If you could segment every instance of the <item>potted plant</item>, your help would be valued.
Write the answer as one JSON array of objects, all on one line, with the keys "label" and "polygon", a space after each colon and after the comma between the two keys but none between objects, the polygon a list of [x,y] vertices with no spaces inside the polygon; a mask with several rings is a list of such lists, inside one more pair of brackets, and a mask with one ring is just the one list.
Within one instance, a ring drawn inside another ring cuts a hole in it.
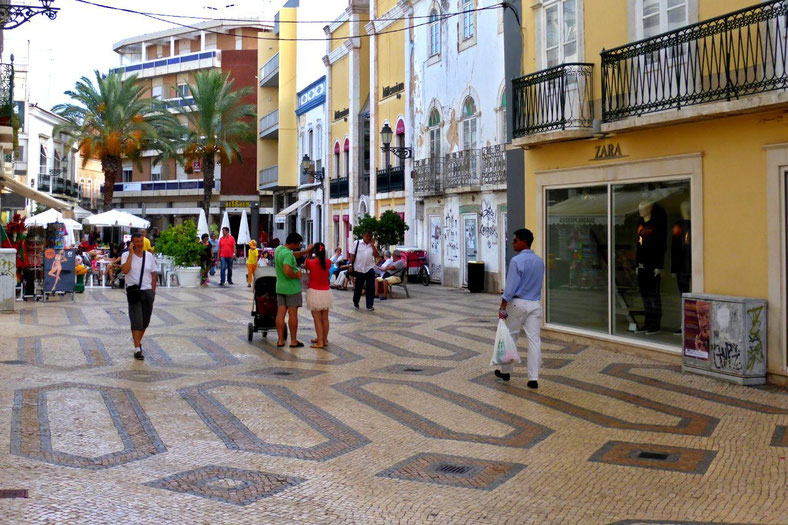
[{"label": "potted plant", "polygon": [[204,248],[198,239],[197,228],[193,221],[187,220],[183,224],[172,226],[162,232],[157,241],[156,247],[157,251],[172,258],[173,263],[177,270],[178,282],[181,287],[199,287],[200,275],[200,255]]}]

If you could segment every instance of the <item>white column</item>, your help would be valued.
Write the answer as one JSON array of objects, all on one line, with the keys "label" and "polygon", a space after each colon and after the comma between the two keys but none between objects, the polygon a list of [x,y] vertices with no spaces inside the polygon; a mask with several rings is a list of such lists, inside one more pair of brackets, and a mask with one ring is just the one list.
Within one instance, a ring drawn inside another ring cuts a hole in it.
[{"label": "white column", "polygon": [[[370,175],[369,212],[370,216],[376,216],[376,205],[377,179],[378,160],[380,154],[379,141],[379,130],[383,126],[379,125],[378,80],[377,70],[378,40],[373,21],[367,27],[371,26],[372,32],[369,37],[370,51],[370,155]],[[370,19],[377,19],[377,0],[370,1]]]},{"label": "white column", "polygon": [[170,56],[174,56],[178,53],[176,53],[175,37],[171,35],[170,40]]},{"label": "white column", "polygon": [[205,51],[206,47],[206,32],[201,30],[200,35],[200,49],[201,51]]},{"label": "white column", "polygon": [[[414,113],[412,87],[413,49],[412,30],[404,33],[405,68],[403,81],[406,87],[405,92],[405,124],[406,128],[405,141],[405,146],[415,149],[416,124]],[[413,156],[405,161],[404,175],[406,200],[405,205],[405,221],[410,227],[405,234],[405,245],[416,245],[419,236],[417,220],[415,212],[416,208],[416,199],[407,197],[413,197],[413,180],[410,175],[413,169]],[[411,25],[413,13],[412,5],[407,11],[405,25]]]},{"label": "white column", "polygon": [[351,228],[356,222],[355,217],[357,212],[355,195],[361,176],[359,164],[363,145],[361,144],[362,136],[359,116],[361,95],[360,91],[361,79],[357,72],[361,72],[360,61],[360,49],[353,43],[359,38],[359,14],[353,11],[350,15],[350,35],[345,44],[350,46],[348,59],[349,63],[348,73],[349,91],[349,133],[350,145],[349,160],[348,197],[349,213]]}]

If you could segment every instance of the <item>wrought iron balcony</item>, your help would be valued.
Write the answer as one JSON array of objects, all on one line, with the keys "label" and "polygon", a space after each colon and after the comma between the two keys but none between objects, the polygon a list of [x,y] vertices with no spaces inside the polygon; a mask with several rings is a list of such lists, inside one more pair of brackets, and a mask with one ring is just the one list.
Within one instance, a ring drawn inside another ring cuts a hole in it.
[{"label": "wrought iron balcony", "polygon": [[477,149],[470,149],[452,153],[446,156],[444,166],[445,170],[444,175],[444,189],[449,190],[455,189],[478,190],[481,186],[481,178],[480,174],[481,162],[481,150]]},{"label": "wrought iron balcony", "polygon": [[433,158],[427,158],[414,161],[413,177],[414,195],[420,196],[439,195],[443,193],[443,159],[438,157]]},{"label": "wrought iron balcony", "polygon": [[59,177],[53,177],[52,188],[52,193],[55,194],[66,195],[66,187],[65,180]]},{"label": "wrought iron balcony", "polygon": [[749,95],[788,88],[788,28],[786,22],[788,15],[788,4],[783,0],[772,0],[653,37],[602,52],[602,116],[604,123],[654,112],[717,101],[728,101]]},{"label": "wrought iron balcony", "polygon": [[343,198],[349,196],[349,184],[348,177],[340,177],[342,178],[330,179],[330,198]]},{"label": "wrought iron balcony", "polygon": [[5,126],[10,126],[14,108],[13,94],[14,90],[14,68],[13,64],[0,64],[0,125]]},{"label": "wrought iron balcony", "polygon": [[507,179],[506,158],[504,145],[496,145],[492,146],[481,148],[482,170],[481,177],[483,186],[492,186],[505,184]]},{"label": "wrought iron balcony", "polygon": [[591,129],[593,125],[593,64],[583,63],[567,63],[518,78],[513,80],[514,105],[514,128],[513,133],[515,138],[551,131],[573,129]]},{"label": "wrought iron balcony", "polygon": [[382,169],[377,171],[377,176],[376,180],[377,184],[377,193],[387,193],[397,191],[404,191],[405,187],[404,166],[393,166],[387,169]]}]

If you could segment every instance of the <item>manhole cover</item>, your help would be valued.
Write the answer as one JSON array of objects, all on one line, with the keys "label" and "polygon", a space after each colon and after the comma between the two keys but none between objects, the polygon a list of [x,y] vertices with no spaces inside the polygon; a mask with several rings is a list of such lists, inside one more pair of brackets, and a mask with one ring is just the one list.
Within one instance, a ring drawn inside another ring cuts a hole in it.
[{"label": "manhole cover", "polygon": [[292,372],[284,371],[276,371],[275,373],[274,371],[274,375],[285,376],[289,376],[294,374]]},{"label": "manhole cover", "polygon": [[8,360],[4,361],[0,361],[0,364],[13,365],[26,365],[27,363],[26,361],[18,360]]},{"label": "manhole cover", "polygon": [[470,469],[470,467],[461,465],[449,464],[441,464],[438,468],[434,469],[439,472],[451,474],[463,474],[467,473]]},{"label": "manhole cover", "polygon": [[639,458],[646,459],[658,460],[663,461],[668,459],[669,454],[653,452],[640,452],[637,457]]},{"label": "manhole cover", "polygon": [[0,489],[0,498],[28,498],[28,489]]},{"label": "manhole cover", "polygon": [[408,372],[423,372],[423,369],[415,368],[404,368],[403,371]]}]

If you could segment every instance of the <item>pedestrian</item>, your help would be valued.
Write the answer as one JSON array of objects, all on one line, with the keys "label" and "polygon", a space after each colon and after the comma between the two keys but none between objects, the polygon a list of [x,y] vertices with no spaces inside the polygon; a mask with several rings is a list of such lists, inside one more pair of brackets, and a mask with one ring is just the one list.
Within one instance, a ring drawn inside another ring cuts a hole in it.
[{"label": "pedestrian", "polygon": [[252,240],[248,244],[249,247],[247,261],[247,267],[248,275],[247,279],[248,283],[248,287],[251,287],[253,283],[255,270],[257,269],[259,254],[257,247],[256,241]]},{"label": "pedestrian", "polygon": [[[513,338],[517,340],[521,327],[525,332],[528,343],[528,357],[527,361],[528,379],[527,386],[534,389],[538,388],[538,378],[541,361],[541,343],[540,334],[542,315],[541,297],[545,268],[543,260],[531,250],[534,237],[529,229],[520,229],[514,232],[513,247],[519,253],[511,259],[506,276],[506,284],[499,311],[499,319],[505,319],[508,330]],[[513,364],[503,364],[501,370],[494,370],[495,376],[509,382]]]},{"label": "pedestrian", "polygon": [[216,232],[211,232],[210,235],[209,242],[212,248],[212,263],[209,274],[212,276],[215,275],[215,267],[218,260],[218,252],[219,246]]},{"label": "pedestrian", "polygon": [[153,254],[144,250],[143,237],[141,233],[133,233],[131,240],[130,249],[121,255],[121,269],[125,275],[127,299],[131,329],[134,345],[134,358],[140,360],[145,359],[141,343],[145,332],[149,324],[155,299],[156,281],[156,263]]},{"label": "pedestrian", "polygon": [[311,348],[323,348],[328,344],[329,320],[329,311],[333,306],[333,299],[329,284],[329,266],[326,260],[326,249],[324,244],[319,242],[314,244],[311,257],[305,262],[305,267],[309,273],[309,283],[307,291],[307,307],[312,314],[315,326],[316,338],[311,341]]},{"label": "pedestrian", "polygon": [[143,241],[143,249],[148,252],[153,253],[154,253],[154,250],[150,241],[147,236],[147,230],[145,229],[141,229],[139,233],[142,235]]},{"label": "pedestrian", "polygon": [[369,312],[374,310],[375,284],[376,275],[375,270],[375,264],[379,257],[378,251],[374,243],[373,237],[371,231],[364,231],[361,238],[356,241],[351,250],[350,258],[350,262],[355,280],[354,288],[353,303],[358,310],[362,289],[366,291],[366,308]]},{"label": "pedestrian", "polygon": [[235,256],[236,246],[236,242],[233,236],[231,235],[228,227],[222,227],[222,236],[218,243],[218,249],[221,267],[220,272],[220,286],[224,286],[225,280],[225,275],[228,284],[233,285],[232,274],[233,260]]},{"label": "pedestrian", "polygon": [[288,235],[284,244],[277,247],[274,256],[276,275],[277,310],[276,323],[278,337],[277,346],[282,348],[285,344],[285,314],[288,318],[288,325],[290,332],[290,348],[304,347],[304,344],[297,339],[298,318],[298,308],[302,305],[301,284],[300,280],[302,273],[298,268],[295,258],[307,253],[312,249],[311,245],[305,250],[296,252],[301,246],[303,239],[300,234],[294,232]]},{"label": "pedestrian", "polygon": [[400,251],[395,249],[390,264],[385,264],[380,267],[381,272],[381,276],[376,278],[376,297],[379,296],[381,300],[387,300],[391,295],[391,287],[402,282],[402,278],[401,271],[406,267],[406,262],[402,259]]},{"label": "pedestrian", "polygon": [[209,281],[208,276],[209,269],[212,267],[213,261],[213,248],[210,243],[208,234],[202,234],[201,238],[201,242],[203,246],[203,249],[200,255],[201,270],[200,279],[201,286],[208,286]]}]

